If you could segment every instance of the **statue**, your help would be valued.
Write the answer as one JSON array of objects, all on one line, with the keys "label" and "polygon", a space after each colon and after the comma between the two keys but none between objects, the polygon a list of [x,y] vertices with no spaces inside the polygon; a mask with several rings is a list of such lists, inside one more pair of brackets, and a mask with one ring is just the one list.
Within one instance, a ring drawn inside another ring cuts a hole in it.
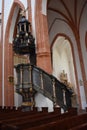
[{"label": "statue", "polygon": [[73,89],[73,87],[71,83],[69,82],[68,81],[67,73],[65,73],[64,69],[63,71],[60,75],[60,81],[64,84],[70,89]]}]

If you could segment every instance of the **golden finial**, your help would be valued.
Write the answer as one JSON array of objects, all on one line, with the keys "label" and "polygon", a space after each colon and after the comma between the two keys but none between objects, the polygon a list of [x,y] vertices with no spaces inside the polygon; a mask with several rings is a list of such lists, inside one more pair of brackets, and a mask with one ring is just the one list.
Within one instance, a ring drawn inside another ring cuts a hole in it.
[{"label": "golden finial", "polygon": [[25,10],[21,10],[20,12],[20,16],[25,16]]},{"label": "golden finial", "polygon": [[25,12],[27,11],[29,7],[28,7],[24,10],[20,9],[20,14],[21,16],[25,16]]}]

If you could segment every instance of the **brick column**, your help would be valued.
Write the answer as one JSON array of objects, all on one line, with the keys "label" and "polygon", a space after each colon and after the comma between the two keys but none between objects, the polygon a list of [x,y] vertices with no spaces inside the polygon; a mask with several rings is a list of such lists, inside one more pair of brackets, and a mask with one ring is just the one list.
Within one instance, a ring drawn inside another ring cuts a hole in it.
[{"label": "brick column", "polygon": [[3,28],[4,24],[3,26],[4,20],[4,0],[2,2],[2,10],[1,19],[0,32],[1,30],[0,35],[0,39],[1,37],[0,42],[0,105],[1,107],[3,103],[2,94],[3,96],[2,92],[3,88],[1,87],[3,87],[2,83],[3,83],[2,73],[3,69],[3,64],[2,66],[3,60],[2,62],[3,58]]},{"label": "brick column", "polygon": [[4,81],[5,89],[4,87],[5,101],[5,106],[14,106],[14,85],[12,79],[14,75],[13,72],[14,66],[13,65],[13,61],[14,57],[13,59],[13,53],[12,44],[11,43],[7,43],[6,45],[5,52],[5,63],[4,67],[6,68],[4,68],[5,72],[5,76],[4,74],[5,80],[4,78],[5,83]]},{"label": "brick column", "polygon": [[[8,46],[8,57],[9,55],[8,62],[8,106],[13,106],[14,104],[14,59],[13,52],[13,48],[11,43],[9,43]],[[9,101],[9,99],[10,99],[10,100]]]},{"label": "brick column", "polygon": [[1,36],[1,24],[0,26],[0,107],[2,104],[2,49]]},{"label": "brick column", "polygon": [[36,28],[36,41],[37,47],[36,45],[37,49],[36,47],[37,57],[37,66],[38,66],[43,69],[47,72],[50,73],[52,72],[51,63],[51,58],[50,47],[49,40],[48,29],[47,20],[47,16],[42,14],[42,0],[38,0],[36,3],[36,9],[35,13],[36,12],[35,18],[36,22],[35,20]]},{"label": "brick column", "polygon": [[27,0],[28,10],[28,19],[31,24],[32,21],[32,17],[31,4],[31,0]]},{"label": "brick column", "polygon": [[2,45],[0,41],[0,107],[2,104]]}]

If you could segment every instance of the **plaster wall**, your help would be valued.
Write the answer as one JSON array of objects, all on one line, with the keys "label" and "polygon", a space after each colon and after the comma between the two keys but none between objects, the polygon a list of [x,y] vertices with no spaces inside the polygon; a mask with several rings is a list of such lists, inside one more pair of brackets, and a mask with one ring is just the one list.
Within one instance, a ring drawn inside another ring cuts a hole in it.
[{"label": "plaster wall", "polygon": [[[85,71],[86,77],[86,82],[87,80],[87,70],[86,72],[87,66],[87,52],[85,44],[85,35],[87,31],[87,17],[86,13],[84,13],[83,14],[81,19],[80,28],[80,35],[81,47],[83,59]],[[80,92],[82,103],[82,107],[84,110],[87,105],[86,100],[86,96],[84,86],[84,82],[82,79],[82,84],[80,86]],[[85,12],[86,12],[87,8],[87,5],[84,11]]]},{"label": "plaster wall", "polygon": [[4,3],[4,25],[3,23],[4,27],[3,25],[3,32],[5,36],[5,33],[7,22],[10,12],[10,10],[12,6],[14,0],[5,0]]},{"label": "plaster wall", "polygon": [[[69,38],[72,43],[73,48],[74,48],[75,62],[78,75],[78,79],[82,79],[81,71],[79,58],[78,53],[76,41],[74,37],[73,33],[69,26],[64,22],[58,21],[56,20],[54,24],[49,33],[49,38],[50,36],[49,40],[50,38],[50,45],[52,43],[54,39],[57,34],[65,34],[67,38],[68,36]],[[50,15],[49,21],[52,23],[49,24],[53,23],[50,21],[52,21],[53,17],[58,14],[53,13],[51,17]]]},{"label": "plaster wall", "polygon": [[47,7],[46,9],[47,5],[47,0],[42,0],[42,13],[43,15],[47,15]]},{"label": "plaster wall", "polygon": [[86,109],[84,108],[87,107],[85,94],[84,86],[80,86],[80,93],[82,104],[82,109]]},{"label": "plaster wall", "polygon": [[0,14],[2,11],[2,0],[0,0]]},{"label": "plaster wall", "polygon": [[[87,31],[87,14],[86,13],[83,13],[81,20],[80,27],[80,36],[81,46],[83,58],[85,70],[86,76],[86,81],[87,79],[87,50],[85,44],[85,35]],[[85,12],[87,11],[87,5],[84,11]]]},{"label": "plaster wall", "polygon": [[19,9],[18,7],[15,7],[15,10],[13,15],[11,24],[10,29],[10,30],[9,43],[12,43],[13,41],[13,36],[15,24],[17,17]]},{"label": "plaster wall", "polygon": [[35,96],[35,106],[39,108],[40,109],[43,107],[48,107],[48,111],[50,112],[53,111],[53,102],[41,94],[39,93],[38,92]]},{"label": "plaster wall", "polygon": [[60,80],[60,75],[63,71],[64,69],[65,73],[67,73],[68,82],[69,82],[71,83],[73,87],[75,92],[77,93],[76,84],[75,76],[74,72],[75,72],[73,65],[73,61],[72,57],[71,48],[70,44],[68,40],[64,40],[66,39],[62,36],[59,36],[56,40],[54,44],[52,49],[53,53],[53,58],[52,56],[53,62],[53,73],[56,77],[56,78]]}]

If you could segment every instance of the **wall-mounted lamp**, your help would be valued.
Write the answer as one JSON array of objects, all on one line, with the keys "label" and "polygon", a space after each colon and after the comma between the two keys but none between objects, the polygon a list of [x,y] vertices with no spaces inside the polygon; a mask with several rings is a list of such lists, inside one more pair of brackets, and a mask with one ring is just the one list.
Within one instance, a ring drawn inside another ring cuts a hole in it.
[{"label": "wall-mounted lamp", "polygon": [[14,81],[14,77],[13,76],[9,76],[8,79],[9,83],[12,83],[13,85]]}]

